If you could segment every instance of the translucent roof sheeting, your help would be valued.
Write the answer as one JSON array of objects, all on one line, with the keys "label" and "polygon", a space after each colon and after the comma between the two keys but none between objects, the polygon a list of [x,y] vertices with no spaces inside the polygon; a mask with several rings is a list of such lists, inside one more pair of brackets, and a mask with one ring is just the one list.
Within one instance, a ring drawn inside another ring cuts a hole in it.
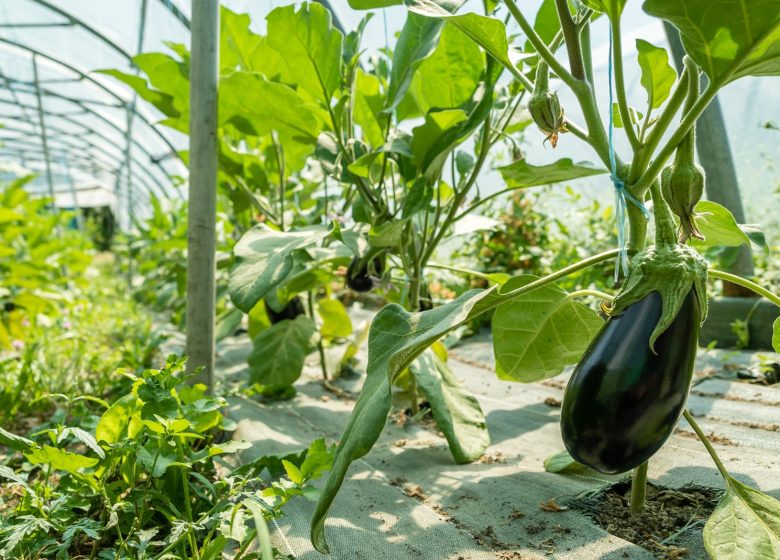
[{"label": "translucent roof sheeting", "polygon": [[[122,83],[95,70],[114,69],[134,74],[131,58],[140,52],[169,51],[166,42],[189,44],[190,1],[186,0],[128,0],[110,2],[99,0],[0,0],[0,170],[14,164],[15,174],[24,169],[39,173],[31,188],[43,193],[48,192],[49,181],[46,169],[47,149],[53,190],[99,188],[115,192],[123,226],[130,212],[145,216],[149,197],[168,198],[186,196],[186,189],[177,186],[177,177],[186,177],[187,171],[175,152],[187,148],[187,137],[171,129],[154,124],[164,116]],[[765,204],[767,192],[771,192],[774,171],[773,164],[780,155],[780,89],[776,78],[746,78],[726,88],[720,95],[743,199],[750,221],[764,221],[775,204]],[[639,36],[661,46],[667,43],[661,23],[643,14],[640,2],[629,2],[624,15],[624,51],[629,101],[644,102],[633,41]],[[398,6],[377,11],[365,34],[364,47],[371,51],[392,44],[406,17],[406,9]],[[265,33],[265,17],[274,7],[293,3],[289,0],[222,0],[222,4],[236,12],[250,14],[254,31]],[[607,81],[607,25],[604,17],[594,24],[592,32],[597,81],[602,87]],[[332,8],[337,19],[350,31],[366,13],[350,9],[346,0],[321,1]],[[555,156],[592,161],[590,148],[568,137],[560,142]],[[608,181],[586,179],[583,192],[610,201],[612,190]],[[554,156],[541,143],[528,139],[528,159],[544,161]],[[576,104],[563,86],[559,86],[567,113],[578,119]],[[478,0],[468,0],[461,11],[482,11]],[[541,0],[531,0],[522,8],[533,14]],[[619,152],[628,149],[620,133],[615,140]],[[485,184],[500,183],[500,176],[488,173]],[[609,99],[598,99],[603,114],[607,114]],[[45,125],[46,147],[43,140],[41,124]],[[44,120],[39,119],[39,108],[43,110]],[[510,34],[518,31],[510,24]]]}]

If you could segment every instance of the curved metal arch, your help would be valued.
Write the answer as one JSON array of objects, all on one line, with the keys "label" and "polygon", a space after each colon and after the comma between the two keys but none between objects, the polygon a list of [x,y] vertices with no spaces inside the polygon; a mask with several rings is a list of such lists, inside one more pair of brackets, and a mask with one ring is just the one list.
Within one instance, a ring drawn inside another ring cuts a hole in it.
[{"label": "curved metal arch", "polygon": [[[108,137],[103,133],[92,128],[77,119],[72,118],[71,116],[57,113],[48,113],[62,119],[69,123],[79,127],[91,134],[98,136],[107,142],[114,144],[115,140]],[[143,160],[139,160],[137,157],[133,156],[134,162],[139,165],[144,172],[160,189],[165,197],[171,197],[168,192],[158,181],[144,164]],[[23,122],[30,122],[16,117],[3,117],[7,120],[11,119]],[[15,103],[0,99],[0,104],[7,104],[16,105]],[[148,151],[142,150],[148,157],[153,158]],[[172,180],[172,176],[163,169],[167,177]],[[114,158],[117,163],[120,161],[120,158]],[[27,108],[34,109],[33,107],[27,106]],[[35,127],[37,124],[30,123]],[[121,129],[114,127],[115,128],[121,132]],[[160,164],[157,166],[163,168]],[[117,164],[117,169],[120,167]]]},{"label": "curved metal arch", "polygon": [[[39,56],[63,67],[79,76],[80,81],[86,81],[100,89],[118,101],[126,107],[128,102],[109,88],[104,85],[94,78],[68,63],[32,47],[1,37],[0,38],[0,43],[4,43]],[[135,113],[168,147],[172,152],[177,153],[177,149],[167,137],[145,117],[142,113],[135,111]]]}]

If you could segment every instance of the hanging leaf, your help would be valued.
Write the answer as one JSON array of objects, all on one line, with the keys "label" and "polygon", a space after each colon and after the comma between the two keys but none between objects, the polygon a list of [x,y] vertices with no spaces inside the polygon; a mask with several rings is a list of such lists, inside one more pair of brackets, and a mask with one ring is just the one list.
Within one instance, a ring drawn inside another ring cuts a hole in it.
[{"label": "hanging leaf", "polygon": [[430,404],[432,416],[447,440],[453,457],[457,463],[468,463],[478,460],[490,443],[490,439],[485,418],[477,399],[466,392],[449,367],[434,351],[429,349],[422,353],[408,368],[415,377],[418,387]]},{"label": "hanging leaf", "polygon": [[580,465],[573,459],[567,451],[562,451],[554,455],[547,457],[544,461],[544,465],[545,471],[552,473],[561,473]]},{"label": "hanging leaf", "polygon": [[299,231],[280,232],[263,225],[258,225],[246,232],[233,249],[236,260],[230,274],[228,289],[232,301],[238,308],[247,313],[272,289],[285,279],[294,267],[293,253],[316,244],[326,237],[328,233],[325,229],[311,229]]},{"label": "hanging leaf", "polygon": [[705,525],[703,533],[705,548],[711,558],[722,560],[774,560],[780,557],[780,501],[745,485],[728,476],[726,493]]},{"label": "hanging leaf", "polygon": [[510,189],[538,186],[574,180],[580,178],[608,173],[605,169],[596,167],[586,162],[575,163],[569,158],[563,158],[551,164],[536,166],[530,164],[523,160],[519,160],[511,164],[498,168]]},{"label": "hanging leaf", "polygon": [[642,72],[640,82],[647,93],[648,99],[648,107],[652,109],[660,107],[668,97],[677,78],[677,73],[670,65],[667,51],[641,39],[636,39],[636,45],[639,64]]},{"label": "hanging leaf", "polygon": [[[601,327],[603,322],[593,310],[569,298],[566,291],[552,284],[548,284],[498,307],[494,313],[492,323],[493,341],[497,374],[502,379],[525,382],[533,382],[560,374],[565,366],[577,362]],[[530,274],[513,278],[501,287],[502,293],[516,289],[537,279]]]},{"label": "hanging leaf", "polygon": [[349,336],[353,333],[352,323],[344,306],[339,300],[330,298],[324,298],[319,301],[318,306],[318,312],[323,321],[320,331],[322,336],[329,339],[340,338],[344,338]]},{"label": "hanging leaf", "polygon": [[449,23],[455,26],[468,37],[483,48],[487,53],[506,68],[512,68],[513,65],[508,56],[509,45],[505,25],[501,20],[494,18],[471,13],[459,15],[454,15],[448,10],[442,7],[442,3],[431,0],[409,0],[406,7],[412,12],[428,18],[444,18]]},{"label": "hanging leaf", "polygon": [[691,244],[696,247],[719,246],[739,246],[745,244],[750,245],[750,238],[740,228],[731,212],[726,208],[714,202],[708,201],[699,201],[694,210],[694,220],[700,232],[704,235],[704,240],[691,239]]},{"label": "hanging leaf", "polygon": [[328,511],[345,477],[351,463],[368,453],[378,438],[385,424],[391,405],[390,382],[433,343],[471,318],[489,309],[494,302],[495,290],[470,290],[451,302],[422,313],[411,314],[396,304],[386,305],[375,317],[371,325],[369,339],[367,376],[362,390],[340,439],[330,474],[324,486],[311,522],[311,540],[316,549],[325,554],[329,550],[324,533],[324,525]]},{"label": "hanging leaf", "polygon": [[296,13],[294,4],[273,9],[267,16],[267,35],[269,45],[280,53],[287,66],[290,76],[299,88],[303,88],[316,99],[320,99],[327,107],[330,103],[334,93],[341,83],[342,43],[343,37],[341,32],[332,25],[330,12],[318,2],[303,3]]},{"label": "hanging leaf", "polygon": [[643,5],[644,11],[653,16],[667,20],[679,30],[685,50],[710,78],[722,85],[743,76],[780,76],[780,12],[776,0],[720,0],[716,2],[709,0],[646,0]]},{"label": "hanging leaf", "polygon": [[311,319],[305,316],[299,316],[292,320],[284,320],[273,325],[259,334],[253,341],[253,348],[247,360],[250,368],[250,382],[268,386],[281,387],[292,385],[298,378],[302,372],[306,356],[313,350],[317,334],[316,326]]},{"label": "hanging leaf", "polygon": [[611,20],[613,20],[620,17],[627,1],[628,0],[582,0],[582,3],[586,6],[596,11],[606,13]]}]

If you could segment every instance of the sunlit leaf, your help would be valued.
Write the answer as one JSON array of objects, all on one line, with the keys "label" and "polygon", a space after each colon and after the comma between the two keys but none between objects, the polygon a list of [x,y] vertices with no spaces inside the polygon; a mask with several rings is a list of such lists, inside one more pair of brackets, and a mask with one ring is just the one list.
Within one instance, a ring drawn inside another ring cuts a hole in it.
[{"label": "sunlit leaf", "polygon": [[750,245],[750,239],[746,233],[742,231],[730,211],[721,205],[711,201],[702,200],[694,208],[694,220],[700,232],[704,235],[704,240],[691,239],[691,244],[697,247],[716,246],[738,246],[744,244]]},{"label": "sunlit leaf", "polygon": [[667,51],[641,39],[636,39],[636,45],[639,64],[642,72],[640,82],[647,93],[648,99],[648,106],[653,109],[660,107],[668,97],[672,87],[677,79],[677,74],[670,64]]},{"label": "sunlit leaf", "polygon": [[524,160],[519,160],[511,164],[498,168],[507,184],[507,188],[521,188],[538,186],[574,180],[580,178],[608,173],[605,169],[593,166],[586,162],[575,163],[569,158],[562,158],[551,164],[537,166],[529,164]]},{"label": "sunlit leaf", "polygon": [[323,337],[331,339],[336,338],[345,338],[352,334],[352,323],[344,306],[339,300],[331,298],[323,298],[318,303],[318,312],[324,323],[320,326],[320,332]]}]

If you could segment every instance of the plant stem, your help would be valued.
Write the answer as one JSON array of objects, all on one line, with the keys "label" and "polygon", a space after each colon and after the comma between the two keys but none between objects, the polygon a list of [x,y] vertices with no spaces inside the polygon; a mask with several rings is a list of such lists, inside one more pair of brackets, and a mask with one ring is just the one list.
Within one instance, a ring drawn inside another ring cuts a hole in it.
[{"label": "plant stem", "polygon": [[705,447],[713,460],[718,470],[728,484],[730,478],[728,472],[723,464],[709,441],[690,413],[686,409],[683,413],[683,415]]},{"label": "plant stem", "polygon": [[630,502],[630,512],[633,514],[638,514],[643,512],[645,508],[645,504],[647,480],[647,474],[649,462],[648,460],[633,470],[632,480]]},{"label": "plant stem", "polygon": [[[321,335],[317,342],[317,346],[320,358],[323,377],[324,381],[328,381],[329,377],[327,369],[326,358]],[[307,300],[309,315],[312,321],[316,323],[313,304],[314,296],[313,291],[309,291],[308,294]]]},{"label": "plant stem", "polygon": [[[640,145],[632,123],[625,88],[625,81],[623,71],[623,58],[620,25],[620,18],[618,17],[611,21],[611,29],[613,49],[613,63],[615,82],[615,87],[619,112],[623,123],[623,127],[633,150],[637,150]],[[608,109],[612,112],[612,106]]]},{"label": "plant stem", "polygon": [[555,0],[559,19],[566,44],[571,72],[572,76],[579,80],[585,80],[585,75],[582,53],[580,49],[579,32],[569,10],[568,0]]},{"label": "plant stem", "polygon": [[780,307],[780,296],[751,281],[736,275],[716,269],[708,269],[708,273],[710,276],[742,286],[764,297],[776,305]]},{"label": "plant stem", "polygon": [[593,289],[580,289],[582,290],[571,291],[566,297],[570,299],[574,299],[580,297],[586,297],[590,296],[600,298],[606,300],[611,300],[613,296],[605,292]]},{"label": "plant stem", "polygon": [[480,278],[486,280],[490,282],[496,283],[496,281],[491,278],[490,274],[487,274],[477,271],[461,267],[429,262],[427,266],[431,268],[435,268],[439,269],[446,270]]},{"label": "plant stem", "polygon": [[586,17],[580,33],[580,50],[581,50],[586,81],[589,83],[592,89],[594,84],[592,54],[591,38],[589,17]]},{"label": "plant stem", "polygon": [[674,245],[678,242],[675,233],[675,225],[673,217],[668,205],[661,194],[661,189],[658,181],[655,181],[650,188],[653,203],[655,223],[655,240],[656,246],[669,246]]}]

